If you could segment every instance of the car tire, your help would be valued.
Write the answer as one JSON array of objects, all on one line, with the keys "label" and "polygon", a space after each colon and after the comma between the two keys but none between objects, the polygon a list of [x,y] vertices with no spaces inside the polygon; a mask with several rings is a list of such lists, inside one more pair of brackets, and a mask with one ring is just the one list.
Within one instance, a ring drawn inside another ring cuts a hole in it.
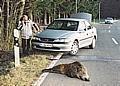
[{"label": "car tire", "polygon": [[94,37],[90,46],[89,44],[89,48],[91,49],[94,49],[96,44],[96,39]]},{"label": "car tire", "polygon": [[78,42],[76,41],[74,41],[71,47],[71,51],[68,53],[71,55],[76,55],[78,53],[79,47]]}]

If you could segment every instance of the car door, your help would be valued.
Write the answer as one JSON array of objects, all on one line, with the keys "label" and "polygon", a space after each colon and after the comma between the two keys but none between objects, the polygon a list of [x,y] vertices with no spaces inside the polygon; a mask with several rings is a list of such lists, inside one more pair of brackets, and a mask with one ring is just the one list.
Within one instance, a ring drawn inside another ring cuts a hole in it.
[{"label": "car door", "polygon": [[93,35],[93,29],[91,25],[89,25],[91,24],[86,21],[85,22],[86,28],[86,32],[87,36],[86,34],[87,37],[86,42],[87,44],[85,45],[90,45],[92,43]]},{"label": "car door", "polygon": [[87,42],[86,44],[87,40],[86,42],[87,37],[86,26],[84,21],[80,22],[79,23],[78,31],[79,35],[79,48],[86,46]]}]

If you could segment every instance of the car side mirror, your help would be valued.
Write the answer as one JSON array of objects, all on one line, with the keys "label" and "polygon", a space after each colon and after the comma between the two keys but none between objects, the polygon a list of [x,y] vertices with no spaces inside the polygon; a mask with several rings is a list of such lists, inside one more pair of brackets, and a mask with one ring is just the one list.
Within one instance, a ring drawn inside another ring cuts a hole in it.
[{"label": "car side mirror", "polygon": [[88,26],[87,30],[88,28],[88,30],[93,28],[91,27],[93,26]]}]

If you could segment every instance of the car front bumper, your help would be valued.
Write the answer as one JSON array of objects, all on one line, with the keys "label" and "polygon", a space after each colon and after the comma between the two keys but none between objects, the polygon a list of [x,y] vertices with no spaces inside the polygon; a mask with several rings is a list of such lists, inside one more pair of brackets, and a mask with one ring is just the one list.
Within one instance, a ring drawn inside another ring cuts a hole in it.
[{"label": "car front bumper", "polygon": [[113,21],[105,21],[106,24],[113,24]]},{"label": "car front bumper", "polygon": [[60,44],[59,42],[59,44],[45,43],[32,42],[32,47],[35,49],[41,50],[54,51],[71,51],[72,42],[68,43]]}]

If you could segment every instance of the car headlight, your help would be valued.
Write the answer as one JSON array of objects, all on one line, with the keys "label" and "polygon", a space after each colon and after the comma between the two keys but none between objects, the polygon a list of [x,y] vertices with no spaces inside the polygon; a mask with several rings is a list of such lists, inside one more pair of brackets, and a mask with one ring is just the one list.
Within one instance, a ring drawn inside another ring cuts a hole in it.
[{"label": "car headlight", "polygon": [[32,37],[33,40],[37,39],[35,38],[37,37]]},{"label": "car headlight", "polygon": [[41,41],[41,39],[37,37],[34,37],[31,39]]},{"label": "car headlight", "polygon": [[69,39],[64,38],[60,38],[53,41],[56,42],[69,42],[71,40]]}]

